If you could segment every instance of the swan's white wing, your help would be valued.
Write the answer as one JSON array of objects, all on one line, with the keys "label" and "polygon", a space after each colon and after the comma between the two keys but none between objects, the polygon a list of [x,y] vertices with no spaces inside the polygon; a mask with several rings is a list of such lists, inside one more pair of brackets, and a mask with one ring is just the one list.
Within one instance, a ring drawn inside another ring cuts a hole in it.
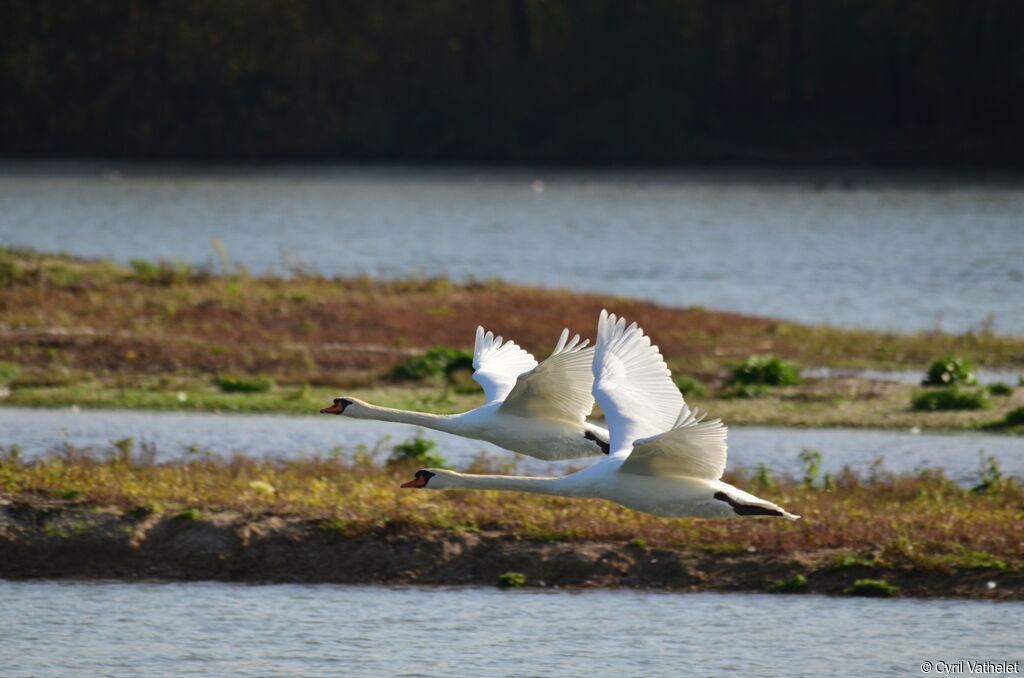
[{"label": "swan's white wing", "polygon": [[569,329],[564,329],[552,354],[529,372],[519,375],[515,386],[506,398],[500,409],[503,414],[578,423],[583,423],[593,408],[594,400],[591,391],[593,382],[592,367],[594,348],[586,348],[589,341],[585,340],[581,342],[578,334],[569,340]]},{"label": "swan's white wing", "polygon": [[624,456],[628,454],[634,441],[663,433],[672,428],[684,403],[682,395],[671,379],[670,372],[658,350],[634,323],[627,327],[624,320],[602,310],[599,322],[595,355],[592,369],[595,377],[593,392],[606,417],[610,436],[610,449],[613,456]]},{"label": "swan's white wing", "polygon": [[511,341],[503,341],[502,337],[495,337],[491,331],[486,332],[478,325],[476,336],[473,364],[474,370],[473,379],[483,387],[488,402],[503,400],[515,386],[517,377],[524,372],[530,371],[537,366],[537,362],[532,355]]},{"label": "swan's white wing", "polygon": [[704,421],[684,404],[674,426],[666,432],[634,442],[633,450],[620,467],[619,472],[652,476],[685,476],[708,480],[719,480],[725,470],[727,455],[727,427],[718,419]]}]

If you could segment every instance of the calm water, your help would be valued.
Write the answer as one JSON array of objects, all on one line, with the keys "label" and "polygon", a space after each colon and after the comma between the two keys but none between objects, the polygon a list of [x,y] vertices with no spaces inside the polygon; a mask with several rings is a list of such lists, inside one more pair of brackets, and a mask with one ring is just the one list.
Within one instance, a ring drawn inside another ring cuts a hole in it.
[{"label": "calm water", "polygon": [[1020,660],[1024,604],[962,601],[876,600],[749,594],[681,594],[623,591],[562,592],[293,585],[253,586],[211,583],[0,582],[4,611],[0,618],[0,665],[6,678],[174,676],[293,676],[518,676],[662,677],[698,676],[918,676],[923,660]]},{"label": "calm water", "polygon": [[971,329],[993,320],[998,331],[1024,334],[1024,181],[979,182],[919,176],[910,181],[863,173],[677,172],[325,167],[305,168],[215,169],[112,165],[8,163],[0,166],[0,243],[121,260],[164,257],[202,264],[216,261],[212,240],[221,239],[230,258],[256,271],[287,271],[296,266],[331,274],[494,276],[509,280],[656,300],[672,306],[698,305],[812,322],[887,329]]},{"label": "calm water", "polygon": [[[382,460],[392,445],[416,434],[435,440],[442,455],[457,466],[465,466],[483,450],[499,460],[513,459],[515,455],[490,444],[408,426],[324,416],[235,415],[139,411],[0,408],[0,446],[19,445],[27,456],[37,456],[67,443],[77,447],[110,448],[110,442],[127,437],[156,446],[159,460],[179,458],[191,445],[224,455],[237,451],[256,456],[289,457],[328,453],[337,446],[350,453],[359,445],[379,447]],[[798,473],[802,467],[797,458],[802,448],[814,448],[824,453],[823,471],[835,471],[845,465],[864,471],[881,456],[887,469],[897,471],[943,466],[952,478],[973,483],[979,462],[978,451],[996,457],[1005,473],[1024,478],[1024,442],[1018,437],[971,433],[915,434],[905,431],[850,429],[812,429],[734,426],[729,431],[729,466],[754,468],[762,462],[775,472]],[[563,474],[568,466],[586,464],[584,460],[559,464],[521,457],[517,465],[519,472]]]}]

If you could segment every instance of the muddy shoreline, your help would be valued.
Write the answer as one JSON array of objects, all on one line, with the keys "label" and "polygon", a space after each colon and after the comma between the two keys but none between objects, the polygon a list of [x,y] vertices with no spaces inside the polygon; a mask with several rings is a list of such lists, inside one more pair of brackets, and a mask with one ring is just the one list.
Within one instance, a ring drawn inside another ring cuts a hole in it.
[{"label": "muddy shoreline", "polygon": [[906,567],[836,566],[844,550],[828,549],[793,553],[745,552],[714,553],[706,550],[610,541],[542,541],[522,539],[502,532],[433,531],[413,533],[381,530],[350,536],[321,520],[294,516],[254,515],[226,512],[190,516],[125,512],[118,508],[49,500],[34,502],[5,500],[0,517],[0,577],[12,579],[68,578],[198,580],[274,583],[335,583],[395,585],[497,585],[505,572],[522,572],[528,587],[635,588],[683,591],[767,591],[772,585],[801,575],[806,578],[805,593],[841,594],[858,579],[879,579],[899,587],[901,596],[1024,600],[1024,573],[987,568],[925,570]]}]

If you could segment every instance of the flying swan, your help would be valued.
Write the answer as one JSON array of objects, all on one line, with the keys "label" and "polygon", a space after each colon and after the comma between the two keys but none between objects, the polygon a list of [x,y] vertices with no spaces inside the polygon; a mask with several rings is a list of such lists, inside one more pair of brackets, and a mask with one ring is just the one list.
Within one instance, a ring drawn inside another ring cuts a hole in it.
[{"label": "flying swan", "polygon": [[658,350],[634,323],[627,327],[624,320],[602,310],[593,362],[593,393],[606,416],[610,435],[610,455],[585,469],[562,477],[534,477],[464,474],[442,469],[421,469],[402,487],[440,489],[488,489],[533,492],[560,496],[602,498],[636,510],[663,517],[724,518],[742,516],[774,516],[795,520],[799,518],[773,503],[754,496],[720,480],[727,462],[726,428],[719,419],[705,421],[689,409],[671,379],[669,371]]},{"label": "flying swan", "polygon": [[552,354],[539,365],[532,355],[511,341],[505,341],[478,326],[473,361],[473,378],[483,387],[488,403],[478,408],[460,414],[442,415],[379,407],[351,397],[336,398],[333,405],[319,412],[359,418],[411,424],[488,442],[513,451],[547,460],[559,460],[586,457],[608,452],[608,431],[585,420],[593,408],[591,364],[594,348],[587,348],[588,340],[581,341],[578,333],[570,341],[568,329],[564,329]]}]

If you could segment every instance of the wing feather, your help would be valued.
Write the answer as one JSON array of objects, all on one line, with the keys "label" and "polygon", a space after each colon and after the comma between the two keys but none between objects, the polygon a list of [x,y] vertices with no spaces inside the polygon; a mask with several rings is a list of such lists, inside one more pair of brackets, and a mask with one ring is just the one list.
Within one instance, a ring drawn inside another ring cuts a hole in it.
[{"label": "wing feather", "polygon": [[603,310],[599,320],[596,348],[592,369],[595,378],[593,392],[607,419],[610,436],[611,455],[626,456],[635,440],[661,434],[673,427],[681,408],[685,405],[679,390],[671,380],[671,374],[658,349],[635,323],[626,326],[625,320]]},{"label": "wing feather", "polygon": [[720,419],[706,420],[684,404],[673,427],[666,432],[634,442],[633,450],[620,467],[619,472],[652,476],[685,476],[709,480],[720,480],[725,468],[727,459],[727,428]]},{"label": "wing feather", "polygon": [[592,367],[594,348],[587,348],[588,340],[581,341],[578,334],[569,340],[569,329],[564,329],[552,354],[533,369],[519,376],[515,385],[499,410],[504,414],[577,423],[583,423],[593,408],[594,400],[591,392],[593,381]]},{"label": "wing feather", "polygon": [[491,331],[485,332],[481,326],[477,327],[473,363],[474,370],[473,379],[483,387],[488,402],[504,400],[514,387],[518,376],[537,367],[537,362],[532,355],[511,341],[504,341],[502,337],[495,337]]}]

